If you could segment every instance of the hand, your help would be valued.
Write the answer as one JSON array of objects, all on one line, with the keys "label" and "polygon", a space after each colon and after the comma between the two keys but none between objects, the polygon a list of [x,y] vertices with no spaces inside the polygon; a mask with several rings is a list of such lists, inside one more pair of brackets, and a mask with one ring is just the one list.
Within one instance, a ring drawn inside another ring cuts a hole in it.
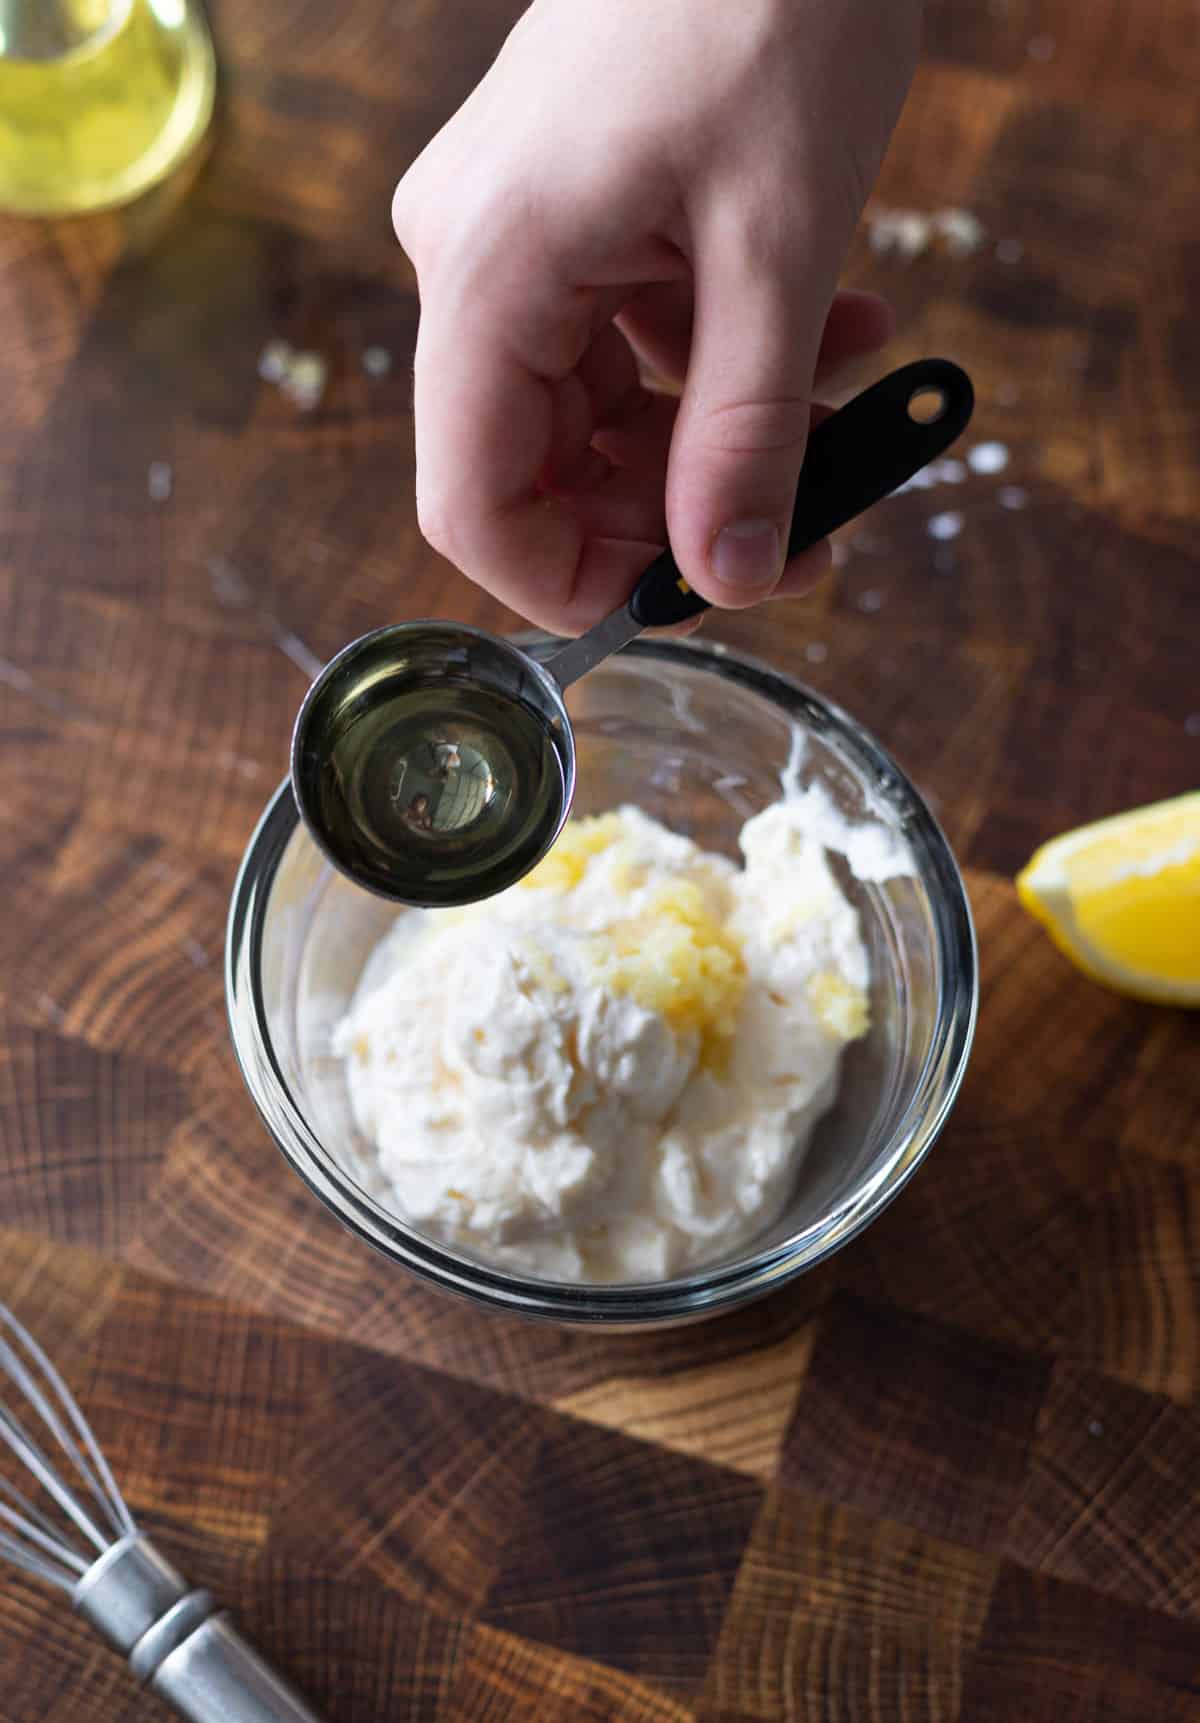
[{"label": "hand", "polygon": [[[534,0],[483,81],[400,181],[392,208],[397,234],[417,270],[422,305],[415,370],[418,515],[426,538],[473,579],[524,616],[558,633],[576,633],[625,601],[638,574],[668,540],[686,579],[713,604],[736,608],[813,583],[828,559],[824,546],[783,567],[783,552],[815,386],[850,356],[877,348],[890,332],[890,312],[874,296],[834,293],[840,268],[911,77],[919,32],[920,0]],[[645,389],[637,360],[682,389],[681,398]]]}]

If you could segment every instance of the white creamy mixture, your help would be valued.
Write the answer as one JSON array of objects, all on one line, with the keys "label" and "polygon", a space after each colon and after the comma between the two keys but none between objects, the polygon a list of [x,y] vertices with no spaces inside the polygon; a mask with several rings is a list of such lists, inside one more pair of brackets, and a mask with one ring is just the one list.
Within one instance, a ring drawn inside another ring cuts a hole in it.
[{"label": "white creamy mixture", "polygon": [[[350,1010],[335,1032],[334,1051],[345,1059],[351,1105],[382,1181],[379,1198],[428,1234],[510,1269],[571,1283],[661,1279],[722,1257],[770,1225],[786,1202],[814,1126],[835,1098],[842,1048],[867,1030],[868,962],[856,916],[832,874],[822,845],[841,822],[822,793],[813,790],[771,806],[744,825],[742,870],[633,809],[570,823],[553,851],[527,879],[488,901],[460,910],[403,913],[373,954]],[[881,827],[857,827],[864,878],[894,871]]]}]

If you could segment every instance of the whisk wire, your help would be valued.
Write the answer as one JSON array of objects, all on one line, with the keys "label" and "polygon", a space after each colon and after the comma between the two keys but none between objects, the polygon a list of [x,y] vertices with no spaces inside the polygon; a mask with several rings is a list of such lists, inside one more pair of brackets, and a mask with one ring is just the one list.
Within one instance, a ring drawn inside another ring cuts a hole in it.
[{"label": "whisk wire", "polygon": [[[43,1517],[32,1510],[34,1517],[19,1513],[0,1503],[0,1520],[12,1526],[27,1542],[46,1552],[46,1556],[39,1555],[37,1550],[25,1551],[30,1557],[46,1566],[53,1564],[58,1568],[72,1570],[80,1578],[87,1570],[88,1563],[63,1548],[59,1534],[52,1526],[48,1534],[35,1522]],[[0,1530],[0,1550],[10,1554],[15,1550],[22,1554],[22,1547]],[[11,1495],[20,1496],[15,1490]]]},{"label": "whisk wire", "polygon": [[[111,1541],[96,1524],[94,1520],[55,1471],[44,1451],[27,1429],[4,1408],[0,1405],[0,1437],[15,1455],[19,1462],[30,1471],[61,1510],[96,1550],[97,1554],[102,1553]],[[5,1366],[4,1349],[0,1344],[0,1370]]]},{"label": "whisk wire", "polygon": [[[22,1544],[0,1529],[0,1553],[27,1571],[68,1591],[72,1590],[77,1577],[86,1571],[87,1562],[63,1546],[61,1530],[21,1491],[4,1478],[0,1476],[0,1495],[16,1505],[16,1511],[0,1500],[0,1520],[12,1526],[25,1539]],[[38,1547],[29,1549],[31,1543]]]},{"label": "whisk wire", "polygon": [[60,1373],[36,1340],[5,1305],[0,1304],[0,1317],[17,1336],[27,1352],[37,1363],[74,1427],[82,1446],[82,1450],[62,1435],[53,1408],[49,1408],[57,1439],[87,1482],[96,1500],[108,1514],[119,1535],[133,1535],[137,1529],[108,1463],[92,1431]]},{"label": "whisk wire", "polygon": [[[41,1445],[8,1407],[0,1403],[0,1437],[35,1477],[58,1507],[100,1555],[115,1539],[134,1534],[137,1530],[94,1435],[53,1363],[8,1307],[0,1303],[0,1328],[6,1328],[23,1351],[0,1334],[0,1373],[9,1378],[39,1418],[86,1487],[101,1523],[57,1472]],[[75,1568],[78,1559],[42,1514],[38,1515],[39,1524],[58,1540],[53,1553],[62,1568]],[[39,1381],[30,1363],[40,1371],[43,1381]],[[12,1524],[11,1511],[4,1516]]]},{"label": "whisk wire", "polygon": [[4,1534],[0,1532],[0,1555],[19,1569],[46,1583],[53,1585],[69,1594],[74,1590],[75,1576],[54,1562],[43,1558]]},{"label": "whisk wire", "polygon": [[57,1369],[9,1308],[0,1301],[0,1450],[9,1449],[26,1475],[42,1487],[33,1498],[0,1474],[0,1559],[67,1594],[75,1611],[114,1649],[124,1655],[137,1678],[169,1702],[188,1723],[320,1723],[320,1719],[235,1628],[208,1591],[194,1586],[136,1525],[92,1431]]},{"label": "whisk wire", "polygon": [[52,1538],[60,1535],[58,1529],[43,1512],[20,1491],[5,1478],[0,1477],[0,1494],[16,1504],[27,1519],[38,1526],[48,1536]]}]

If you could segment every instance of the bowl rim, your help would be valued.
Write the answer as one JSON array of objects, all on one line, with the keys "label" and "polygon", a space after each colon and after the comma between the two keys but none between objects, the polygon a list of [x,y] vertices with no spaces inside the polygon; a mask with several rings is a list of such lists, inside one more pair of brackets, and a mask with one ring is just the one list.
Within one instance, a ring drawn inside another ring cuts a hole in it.
[{"label": "bowl rim", "polygon": [[962,1084],[974,1036],[979,998],[977,940],[963,878],[944,833],[916,787],[884,748],[842,708],[761,660],[721,643],[663,636],[637,639],[616,656],[675,662],[728,679],[764,697],[792,721],[849,744],[866,778],[886,790],[899,814],[927,894],[938,947],[939,1009],[919,1079],[875,1171],[825,1217],[767,1250],[657,1283],[581,1284],[538,1280],[488,1265],[430,1239],[391,1214],[341,1170],[296,1105],[268,1033],[262,982],[262,943],[266,912],[279,863],[300,821],[286,776],[266,806],[248,842],[235,880],[226,927],[225,982],[227,1011],[234,1051],[244,1082],[271,1137],[290,1165],[343,1225],[385,1257],[441,1288],[477,1305],[562,1324],[637,1327],[683,1322],[717,1314],[781,1288],[843,1248],[877,1217],[906,1185],[942,1130]]}]

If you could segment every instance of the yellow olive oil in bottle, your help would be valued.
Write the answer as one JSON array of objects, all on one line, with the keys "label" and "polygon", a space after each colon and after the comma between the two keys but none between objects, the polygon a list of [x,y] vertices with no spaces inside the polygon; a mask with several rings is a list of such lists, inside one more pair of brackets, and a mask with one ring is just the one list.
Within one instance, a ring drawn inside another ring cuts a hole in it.
[{"label": "yellow olive oil in bottle", "polygon": [[207,130],[212,112],[215,81],[214,47],[198,0],[0,0],[0,210],[31,214],[72,214],[126,203],[165,178],[188,155]]}]

